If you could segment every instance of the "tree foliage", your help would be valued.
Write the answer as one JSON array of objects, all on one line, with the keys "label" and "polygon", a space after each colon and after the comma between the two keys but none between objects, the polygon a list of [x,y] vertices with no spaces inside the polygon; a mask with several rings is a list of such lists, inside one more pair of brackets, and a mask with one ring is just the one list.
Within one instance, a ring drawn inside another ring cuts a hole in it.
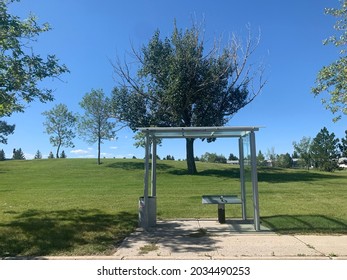
[{"label": "tree foliage", "polygon": [[1,149],[0,152],[0,161],[2,161],[6,160],[6,158],[5,153],[3,149]]},{"label": "tree foliage", "polygon": [[59,158],[59,152],[61,147],[74,147],[73,140],[76,135],[75,130],[77,122],[77,117],[71,112],[70,112],[65,104],[59,104],[50,110],[42,113],[46,118],[45,122],[43,123],[45,128],[45,132],[50,135],[50,143],[55,147],[57,147],[56,154],[56,158]]},{"label": "tree foliage", "polygon": [[330,134],[325,126],[317,135],[312,142],[311,149],[311,153],[312,157],[315,167],[321,170],[326,171],[334,171],[337,167],[337,160],[339,155],[338,148],[339,139],[335,138],[335,134],[333,133]]},{"label": "tree foliage", "polygon": [[13,149],[13,155],[12,159],[17,160],[25,160],[25,156],[21,148],[17,149]]},{"label": "tree foliage", "polygon": [[325,13],[333,16],[337,18],[336,24],[333,26],[337,34],[330,37],[324,40],[324,44],[332,44],[340,49],[339,58],[328,66],[324,66],[319,72],[316,79],[316,85],[312,90],[313,94],[316,96],[324,92],[328,93],[329,98],[322,98],[322,102],[332,113],[338,115],[332,120],[336,121],[340,119],[342,114],[347,114],[347,59],[346,55],[347,49],[346,50],[347,40],[347,1],[345,0],[340,1],[342,7],[338,8],[329,8],[325,9]]},{"label": "tree foliage", "polygon": [[277,156],[276,162],[278,167],[285,168],[291,168],[293,166],[293,162],[292,158],[289,153],[285,153],[287,154],[281,154]]},{"label": "tree foliage", "polygon": [[[23,112],[27,104],[35,100],[42,102],[52,101],[54,98],[52,89],[42,88],[39,87],[39,82],[49,77],[57,78],[62,74],[69,71],[65,65],[60,65],[58,60],[55,55],[48,55],[45,59],[33,52],[32,44],[40,34],[49,31],[50,27],[47,23],[39,25],[35,16],[31,14],[27,19],[22,20],[17,16],[8,13],[8,4],[15,1],[0,1],[0,117],[9,116],[14,112]],[[2,125],[2,130],[0,130],[0,135],[2,138],[2,143],[6,143],[4,139],[8,135],[14,132],[14,126],[7,126]]]},{"label": "tree foliage", "polygon": [[110,98],[106,97],[102,89],[94,90],[94,89],[85,95],[80,103],[80,105],[85,111],[83,116],[81,116],[78,127],[80,135],[85,139],[88,143],[93,144],[97,142],[98,146],[98,164],[101,164],[100,156],[101,146],[103,140],[111,140],[115,138],[116,134],[115,128],[117,123],[111,121],[110,119],[112,115],[112,106]]},{"label": "tree foliage", "polygon": [[[151,126],[177,127],[222,126],[226,124],[234,114],[253,100],[263,87],[265,83],[262,79],[262,68],[255,69],[248,65],[248,60],[257,47],[259,40],[252,40],[250,35],[244,45],[234,36],[229,46],[221,49],[217,44],[209,50],[205,50],[203,37],[199,28],[195,25],[191,28],[184,31],[178,28],[175,23],[173,31],[170,37],[161,38],[160,31],[156,31],[150,41],[138,51],[133,50],[139,66],[137,73],[133,75],[129,63],[117,61],[114,66],[115,73],[124,81],[123,85],[114,89],[113,94],[114,107],[120,119],[128,124],[130,128],[134,130],[138,127]],[[193,147],[194,139],[186,139],[187,164],[189,173],[196,173]]]},{"label": "tree foliage", "polygon": [[264,154],[260,151],[262,150],[259,150],[257,157],[257,165],[262,166],[264,166],[266,163]]},{"label": "tree foliage", "polygon": [[303,137],[300,141],[299,143],[298,143],[294,141],[293,143],[294,149],[297,154],[306,168],[309,169],[312,164],[311,149],[312,141],[310,137]]},{"label": "tree foliage", "polygon": [[67,158],[65,151],[63,150],[60,155],[60,158]]},{"label": "tree foliage", "polygon": [[200,161],[204,162],[217,163],[227,163],[227,160],[225,156],[221,154],[222,155],[218,155],[215,153],[211,153],[207,152],[200,157]]},{"label": "tree foliage", "polygon": [[34,157],[34,159],[42,159],[42,154],[38,149]]},{"label": "tree foliage", "polygon": [[13,133],[15,128],[15,125],[10,125],[8,124],[4,121],[0,121],[0,143],[5,144],[7,144],[7,136]]},{"label": "tree foliage", "polygon": [[339,148],[341,152],[341,156],[343,157],[347,157],[347,129],[345,132],[345,137],[340,139],[342,140],[340,141],[341,143],[339,144]]}]

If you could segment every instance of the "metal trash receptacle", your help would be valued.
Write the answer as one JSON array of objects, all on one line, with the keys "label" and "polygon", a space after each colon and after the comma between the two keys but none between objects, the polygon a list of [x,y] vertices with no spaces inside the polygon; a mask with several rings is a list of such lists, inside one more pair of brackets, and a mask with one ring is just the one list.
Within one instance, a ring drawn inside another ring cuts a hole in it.
[{"label": "metal trash receptacle", "polygon": [[139,200],[139,227],[145,228],[149,227],[153,227],[156,226],[156,197],[154,196],[149,196],[148,199],[148,224],[146,224],[146,223],[145,202],[144,197],[140,197]]}]

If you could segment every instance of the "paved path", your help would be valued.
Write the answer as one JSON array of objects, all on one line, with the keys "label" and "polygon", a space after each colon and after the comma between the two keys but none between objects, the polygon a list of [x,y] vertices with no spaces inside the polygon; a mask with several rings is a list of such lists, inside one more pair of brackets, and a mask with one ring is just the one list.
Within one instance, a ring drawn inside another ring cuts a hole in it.
[{"label": "paved path", "polygon": [[255,232],[252,224],[241,222],[228,222],[225,224],[220,224],[216,221],[188,220],[190,221],[160,221],[155,228],[149,231],[144,231],[139,229],[125,239],[112,258],[117,259],[126,259],[130,260],[139,259],[342,259],[347,260],[347,235],[336,235],[332,236],[320,235],[279,235],[274,233],[263,227],[260,232]]}]

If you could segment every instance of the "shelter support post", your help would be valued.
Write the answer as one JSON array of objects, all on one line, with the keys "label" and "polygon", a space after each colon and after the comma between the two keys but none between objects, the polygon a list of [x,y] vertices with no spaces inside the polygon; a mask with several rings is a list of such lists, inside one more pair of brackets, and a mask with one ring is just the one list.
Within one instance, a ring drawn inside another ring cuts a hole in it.
[{"label": "shelter support post", "polygon": [[256,150],[255,139],[255,135],[254,131],[250,131],[250,144],[251,164],[251,174],[252,182],[253,198],[254,218],[254,226],[256,231],[260,231],[259,203],[258,186],[257,165]]},{"label": "shelter support post", "polygon": [[[140,197],[139,202],[139,226],[145,229],[152,227],[156,225],[156,180],[156,144],[155,137],[151,138],[151,134],[147,131],[145,135],[145,163],[144,186],[144,193],[143,197]],[[149,167],[150,162],[151,144],[151,140],[153,144],[152,158],[151,179],[151,191],[149,195],[149,173],[150,165]]]},{"label": "shelter support post", "polygon": [[243,139],[241,136],[239,139],[239,156],[240,174],[240,184],[241,192],[242,210],[242,219],[245,220],[247,219],[246,208],[246,195],[245,180],[244,161],[244,154]]},{"label": "shelter support post", "polygon": [[142,211],[142,216],[140,219],[141,226],[144,228],[148,228],[149,226],[149,221],[148,217],[149,211],[149,203],[148,190],[149,186],[148,182],[149,178],[149,165],[150,147],[150,143],[149,132],[146,132],[145,139],[145,162],[144,187],[144,194],[143,201],[144,203]]},{"label": "shelter support post", "polygon": [[157,150],[156,137],[153,137],[152,140],[152,159],[151,176],[151,195],[152,197],[156,197],[156,168]]}]

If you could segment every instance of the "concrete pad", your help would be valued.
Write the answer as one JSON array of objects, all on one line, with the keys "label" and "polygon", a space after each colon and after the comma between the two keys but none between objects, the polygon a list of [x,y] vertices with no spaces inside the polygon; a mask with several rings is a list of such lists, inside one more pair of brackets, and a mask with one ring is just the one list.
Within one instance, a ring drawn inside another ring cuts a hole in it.
[{"label": "concrete pad", "polygon": [[323,255],[314,250],[292,236],[284,236],[272,234],[270,235],[243,235],[230,237],[222,239],[220,241],[218,249],[218,253],[222,256],[227,257],[227,256],[240,257],[281,257],[292,256],[296,257],[311,256],[321,256]]},{"label": "concrete pad", "polygon": [[[336,256],[343,259],[347,259],[347,236],[306,236],[278,235],[265,228],[261,228],[261,231],[256,232],[252,223],[240,221],[231,221],[224,224],[220,224],[214,220],[179,220],[175,221],[158,221],[157,226],[148,230],[139,229],[126,238],[113,256],[118,259],[246,259],[328,259]],[[142,250],[145,248],[149,250]]]}]

